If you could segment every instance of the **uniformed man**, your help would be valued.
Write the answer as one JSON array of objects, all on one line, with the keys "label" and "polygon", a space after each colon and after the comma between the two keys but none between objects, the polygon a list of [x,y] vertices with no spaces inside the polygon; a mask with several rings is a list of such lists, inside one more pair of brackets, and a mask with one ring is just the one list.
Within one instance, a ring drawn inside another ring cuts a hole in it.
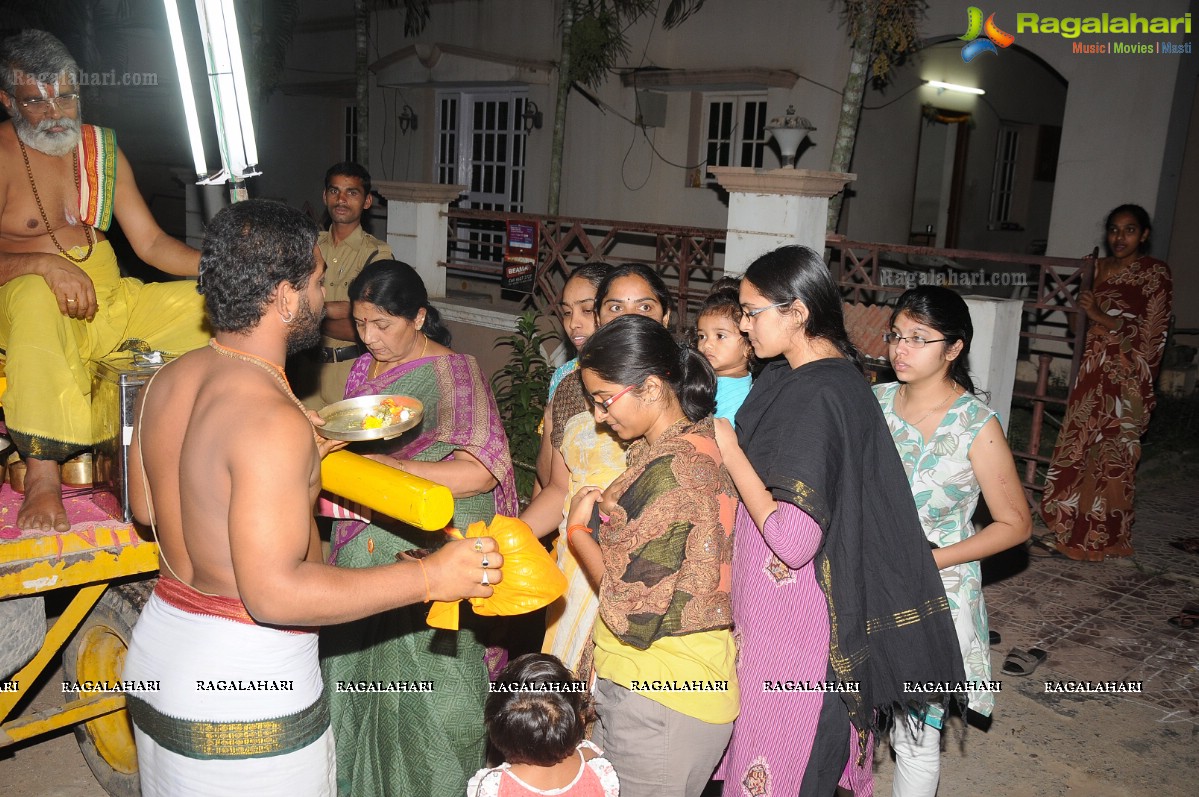
[{"label": "uniformed man", "polygon": [[320,347],[308,358],[301,357],[293,366],[308,372],[297,376],[296,382],[306,406],[317,409],[342,399],[351,364],[361,353],[350,312],[347,289],[350,282],[366,264],[376,260],[394,259],[388,244],[367,233],[361,226],[362,213],[372,206],[371,177],[365,168],[355,162],[341,162],[329,168],[325,177],[323,198],[331,220],[329,229],[319,234],[317,245],[327,264],[325,314]]}]

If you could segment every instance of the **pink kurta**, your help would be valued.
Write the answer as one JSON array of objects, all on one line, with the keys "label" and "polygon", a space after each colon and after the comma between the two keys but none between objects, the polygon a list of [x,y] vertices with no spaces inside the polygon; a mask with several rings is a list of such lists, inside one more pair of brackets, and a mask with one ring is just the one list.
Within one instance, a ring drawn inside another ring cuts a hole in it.
[{"label": "pink kurta", "polygon": [[724,796],[798,795],[810,755],[825,694],[821,692],[766,691],[780,682],[822,682],[826,679],[829,657],[829,616],[826,600],[816,580],[813,559],[821,540],[820,528],[798,508],[781,502],[778,510],[767,520],[765,533],[759,531],[743,505],[738,507],[735,526],[731,600],[738,651],[737,674],[742,687],[741,712],[718,776],[724,778]]}]

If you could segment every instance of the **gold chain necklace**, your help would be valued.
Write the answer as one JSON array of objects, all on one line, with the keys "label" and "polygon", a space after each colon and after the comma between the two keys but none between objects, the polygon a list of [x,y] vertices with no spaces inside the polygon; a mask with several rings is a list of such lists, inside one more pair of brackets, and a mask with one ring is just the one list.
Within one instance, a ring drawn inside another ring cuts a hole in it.
[{"label": "gold chain necklace", "polygon": [[[956,390],[951,389],[949,395],[937,405],[932,408],[923,415],[918,420],[908,423],[912,426],[917,426],[926,419],[933,413],[945,406],[956,394]],[[904,393],[905,406],[908,400],[906,391]]]},{"label": "gold chain necklace", "polygon": [[282,370],[278,367],[258,357],[224,346],[213,338],[209,344],[217,353],[229,358],[252,364],[265,370],[272,375],[283,391],[306,416],[308,409],[293,393]]},{"label": "gold chain necklace", "polygon": [[[376,360],[375,361],[372,356],[372,365],[368,372],[368,378],[373,379],[377,377],[379,372],[380,361]],[[429,338],[422,333],[424,340],[420,354],[407,362],[411,362],[424,357],[428,347],[429,342]]]},{"label": "gold chain necklace", "polygon": [[[96,240],[95,234],[89,225],[84,224],[85,237],[88,241],[87,252],[82,258],[75,258],[58,241],[51,226],[41,200],[32,171],[30,162],[24,142],[18,136],[17,138],[29,182],[40,214],[47,232],[52,242],[61,254],[74,263],[79,264],[88,260],[92,254]],[[73,168],[76,193],[77,198],[80,190],[80,178],[78,158],[78,149],[73,151]]]}]

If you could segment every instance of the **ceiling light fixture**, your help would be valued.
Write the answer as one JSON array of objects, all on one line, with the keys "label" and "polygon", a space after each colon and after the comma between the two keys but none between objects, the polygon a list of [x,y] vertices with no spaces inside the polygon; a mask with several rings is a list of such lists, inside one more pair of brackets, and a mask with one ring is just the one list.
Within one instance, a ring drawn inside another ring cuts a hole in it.
[{"label": "ceiling light fixture", "polygon": [[979,88],[933,80],[923,80],[925,84],[943,91],[945,90],[976,95],[982,95],[986,92]]}]

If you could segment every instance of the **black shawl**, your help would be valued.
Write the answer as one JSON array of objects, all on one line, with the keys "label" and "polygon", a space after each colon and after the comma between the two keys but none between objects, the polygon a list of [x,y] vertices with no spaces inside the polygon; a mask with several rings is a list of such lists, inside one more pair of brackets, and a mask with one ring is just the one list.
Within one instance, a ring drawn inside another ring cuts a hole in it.
[{"label": "black shawl", "polygon": [[905,682],[955,684],[965,680],[963,664],[945,593],[920,522],[907,478],[878,403],[861,373],[847,359],[821,359],[792,370],[785,360],[767,365],[735,417],[740,446],[774,498],[797,506],[819,523],[824,538],[815,560],[816,577],[827,600],[830,619],[830,662],[840,682],[858,682],[861,691],[840,693],[859,732],[871,729],[898,704],[920,712],[928,701],[944,695],[905,690]]}]

